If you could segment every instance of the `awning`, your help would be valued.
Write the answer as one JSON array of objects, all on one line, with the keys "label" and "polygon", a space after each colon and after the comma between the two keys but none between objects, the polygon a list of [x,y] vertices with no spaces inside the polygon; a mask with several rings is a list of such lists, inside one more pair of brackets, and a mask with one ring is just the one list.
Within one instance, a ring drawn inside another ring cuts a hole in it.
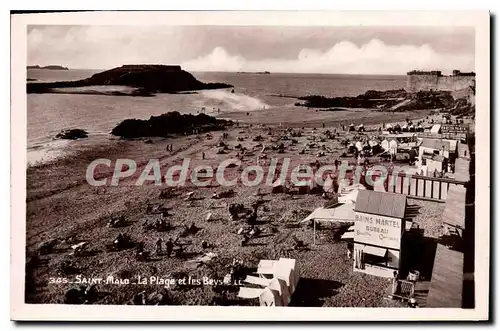
[{"label": "awning", "polygon": [[381,257],[385,257],[386,253],[387,255],[387,250],[386,248],[382,248],[371,246],[366,245],[363,250],[363,252],[369,254]]},{"label": "awning", "polygon": [[264,291],[264,289],[248,288],[244,287],[240,287],[238,295],[238,297],[248,299],[258,298]]},{"label": "awning", "polygon": [[247,276],[244,281],[255,285],[266,286],[268,286],[271,280],[266,278],[258,277],[247,275]]},{"label": "awning", "polygon": [[345,232],[341,237],[341,239],[354,239],[354,232]]}]

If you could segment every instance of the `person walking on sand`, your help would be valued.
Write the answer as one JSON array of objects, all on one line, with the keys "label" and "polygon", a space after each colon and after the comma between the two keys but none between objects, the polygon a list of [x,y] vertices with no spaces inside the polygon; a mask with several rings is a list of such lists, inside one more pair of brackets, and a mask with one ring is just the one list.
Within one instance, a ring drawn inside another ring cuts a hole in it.
[{"label": "person walking on sand", "polygon": [[156,245],[156,254],[159,255],[162,253],[162,245],[163,241],[160,237],[156,242],[155,247]]},{"label": "person walking on sand", "polygon": [[202,152],[202,160],[205,160],[205,152]]},{"label": "person walking on sand", "polygon": [[171,237],[170,239],[169,237],[169,239],[166,244],[167,257],[170,257],[171,253],[172,255],[174,244]]}]

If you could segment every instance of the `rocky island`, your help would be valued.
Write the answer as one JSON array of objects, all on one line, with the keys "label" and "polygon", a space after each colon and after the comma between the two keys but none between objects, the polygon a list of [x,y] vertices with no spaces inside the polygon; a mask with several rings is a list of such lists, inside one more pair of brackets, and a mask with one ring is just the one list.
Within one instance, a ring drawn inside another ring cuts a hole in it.
[{"label": "rocky island", "polygon": [[154,93],[173,93],[198,90],[226,88],[232,87],[232,85],[221,83],[205,83],[198,81],[191,73],[182,70],[180,66],[154,65],[125,65],[95,74],[88,78],[75,81],[65,81],[45,83],[27,83],[27,93],[65,93],[64,88],[78,88],[92,86],[126,86],[136,88],[139,92],[126,93],[126,95],[148,96]]},{"label": "rocky island", "polygon": [[69,70],[69,68],[63,66],[57,65],[40,66],[38,65],[30,65],[32,66],[27,66],[27,69],[37,69],[54,70]]}]

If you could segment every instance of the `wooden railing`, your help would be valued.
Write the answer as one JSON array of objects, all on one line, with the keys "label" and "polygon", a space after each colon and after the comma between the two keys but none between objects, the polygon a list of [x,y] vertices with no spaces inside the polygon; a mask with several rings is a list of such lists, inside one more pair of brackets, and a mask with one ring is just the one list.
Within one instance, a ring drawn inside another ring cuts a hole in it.
[{"label": "wooden railing", "polygon": [[[456,185],[465,186],[464,182],[448,178],[431,177],[418,175],[407,175],[403,173],[399,173],[398,175],[394,175],[392,174],[388,174],[385,187],[388,192],[403,194],[405,194],[411,197],[436,200],[445,202],[448,191],[451,185]],[[396,179],[392,177],[397,176]]]}]

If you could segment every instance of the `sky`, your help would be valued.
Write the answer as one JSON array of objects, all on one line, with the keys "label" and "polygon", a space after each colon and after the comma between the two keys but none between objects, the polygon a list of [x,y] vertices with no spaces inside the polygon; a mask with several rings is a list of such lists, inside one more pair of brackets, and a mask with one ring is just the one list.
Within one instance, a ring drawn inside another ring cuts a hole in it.
[{"label": "sky", "polygon": [[41,26],[28,26],[27,47],[28,65],[61,65],[77,69],[108,69],[126,64],[179,64],[187,71],[261,71],[303,73],[376,74],[404,74],[410,70],[441,70],[446,74],[457,68],[462,71],[474,71],[475,29],[467,27],[368,27],[364,26],[344,27],[215,26],[103,26],[89,25],[81,26],[45,25]]}]

